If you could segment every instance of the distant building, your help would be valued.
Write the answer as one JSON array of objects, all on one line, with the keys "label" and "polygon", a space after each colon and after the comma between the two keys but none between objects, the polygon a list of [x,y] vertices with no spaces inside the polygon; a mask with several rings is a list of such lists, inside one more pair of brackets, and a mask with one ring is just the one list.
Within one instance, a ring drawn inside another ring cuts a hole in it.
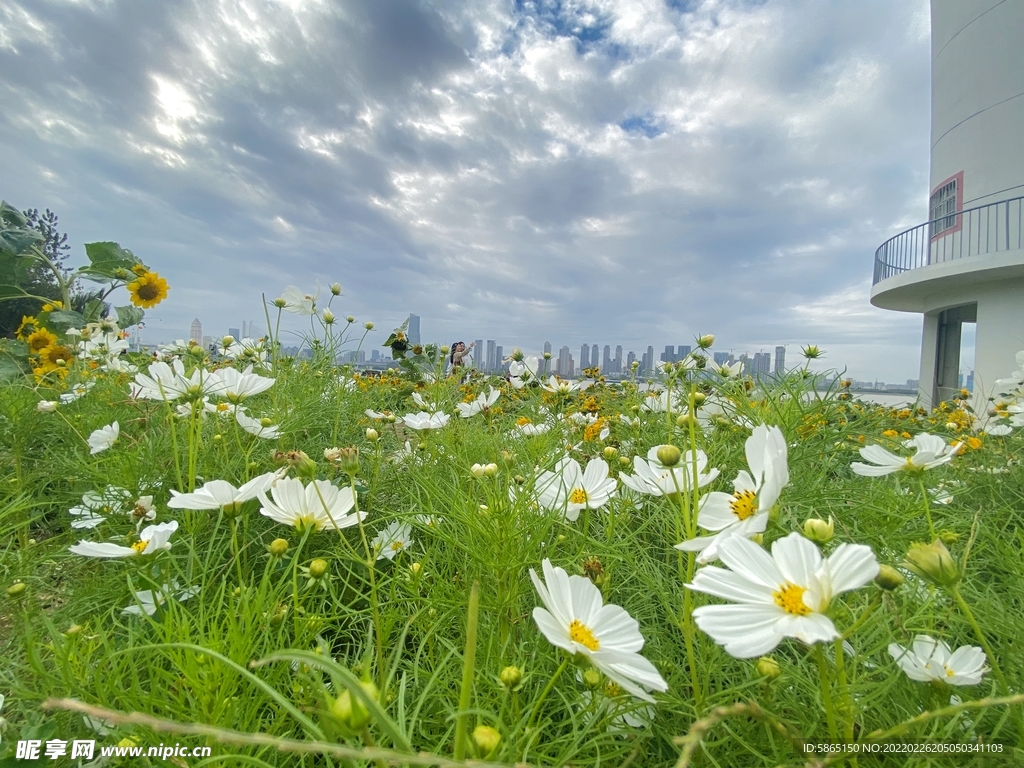
[{"label": "distant building", "polygon": [[713,352],[713,360],[716,365],[720,366],[728,364],[731,356],[729,352]]},{"label": "distant building", "polygon": [[612,360],[611,355],[611,346],[606,344],[603,349],[602,372],[607,373],[611,371],[611,364]]},{"label": "distant building", "polygon": [[784,346],[776,346],[775,351],[775,356],[774,373],[777,375],[781,375],[785,373],[785,356],[786,350]]},{"label": "distant building", "polygon": [[677,352],[675,360],[677,362],[681,361],[691,353],[692,349],[690,345],[679,345],[677,348]]},{"label": "distant building", "polygon": [[974,372],[975,371],[971,370],[966,377],[966,381],[965,385],[967,390],[973,393],[974,387]]},{"label": "distant building", "polygon": [[370,359],[371,362],[377,362],[380,358],[380,352],[376,349],[371,350]]},{"label": "distant building", "polygon": [[626,369],[631,369],[633,364],[637,359],[636,355],[634,351],[630,350],[627,354],[626,361]]},{"label": "distant building", "polygon": [[472,354],[473,361],[478,369],[483,370],[486,364],[486,357],[484,343],[483,339],[476,339],[474,342],[474,346]]},{"label": "distant building", "polygon": [[655,362],[653,345],[649,345],[646,354],[646,364],[642,366],[642,370],[646,373],[652,373],[654,369],[654,364]]},{"label": "distant building", "polygon": [[589,367],[590,362],[590,345],[585,343],[581,345],[580,364],[581,369]]},{"label": "distant building", "polygon": [[228,335],[239,341],[242,337],[238,328],[228,328]]},{"label": "distant building", "polygon": [[572,368],[572,359],[568,345],[564,345],[560,350],[558,357],[557,367],[557,371],[561,376],[568,377],[573,375]]},{"label": "distant building", "polygon": [[421,345],[420,328],[420,318],[418,315],[410,313],[408,319],[408,338],[410,345]]},{"label": "distant building", "polygon": [[503,363],[503,345],[497,345],[495,351],[495,365],[492,370],[501,372],[504,368]]},{"label": "distant building", "polygon": [[496,351],[496,340],[487,340],[485,366],[484,370],[490,372],[496,369],[495,357]]},{"label": "distant building", "polygon": [[771,354],[766,352],[754,354],[751,365],[751,374],[755,376],[763,376],[771,373]]},{"label": "distant building", "polygon": [[190,340],[197,344],[201,344],[203,335],[201,322],[197,317],[191,322],[190,335]]},{"label": "distant building", "polygon": [[660,356],[660,360],[664,362],[675,362],[675,349],[673,345],[666,345],[664,352]]},{"label": "distant building", "polygon": [[[550,358],[548,359],[542,359],[542,367],[541,372],[545,375],[550,375],[552,367]],[[545,341],[544,343],[543,350],[545,355],[551,355],[552,349],[550,341]]]},{"label": "distant building", "polygon": [[204,349],[210,349],[213,345],[213,341],[212,337],[208,335],[204,335],[202,341],[202,345]]},{"label": "distant building", "polygon": [[623,349],[621,345],[616,345],[613,367],[613,372],[616,373],[621,374],[623,370]]}]

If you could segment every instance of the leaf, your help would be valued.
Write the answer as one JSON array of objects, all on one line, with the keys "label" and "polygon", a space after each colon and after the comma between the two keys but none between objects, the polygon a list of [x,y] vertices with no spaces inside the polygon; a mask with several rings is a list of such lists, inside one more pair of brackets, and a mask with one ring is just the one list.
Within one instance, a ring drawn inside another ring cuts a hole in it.
[{"label": "leaf", "polygon": [[29,372],[27,358],[22,358],[16,357],[6,351],[0,354],[0,381],[9,381],[21,378]]},{"label": "leaf", "polygon": [[4,201],[0,201],[0,253],[18,254],[23,252],[35,243],[44,239],[42,234],[36,230],[29,227],[27,220],[21,212],[11,206]]},{"label": "leaf", "polygon": [[85,324],[85,319],[83,315],[76,311],[62,309],[51,312],[48,316],[49,324],[55,327],[66,328],[73,327],[81,329]]},{"label": "leaf", "polygon": [[140,261],[128,250],[113,242],[85,243],[86,254],[90,261],[90,265],[79,270],[82,274],[110,278],[118,278],[119,270],[129,270]]},{"label": "leaf", "polygon": [[142,309],[128,304],[127,306],[115,307],[119,327],[123,329],[141,322],[145,314]]}]

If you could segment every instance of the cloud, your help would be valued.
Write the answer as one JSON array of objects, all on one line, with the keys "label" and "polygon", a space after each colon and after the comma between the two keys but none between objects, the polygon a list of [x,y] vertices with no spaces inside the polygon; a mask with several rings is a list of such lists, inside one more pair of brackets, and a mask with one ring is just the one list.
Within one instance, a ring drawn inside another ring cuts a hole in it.
[{"label": "cloud", "polygon": [[[153,317],[182,336],[196,313],[215,334],[263,314],[259,295],[276,296],[285,284],[344,283],[343,312],[374,320],[383,331],[415,310],[428,338],[483,337],[530,349],[598,341],[640,350],[711,331],[736,350],[800,339],[847,350],[858,375],[903,379],[916,375],[917,330],[909,318],[870,309],[864,284],[878,243],[926,216],[929,70],[927,3],[846,3],[628,0],[526,1],[305,0],[42,3],[13,0],[0,8],[0,135],[5,198],[22,207],[55,207],[74,242],[115,238],[169,277],[173,292]],[[889,357],[871,351],[878,337],[906,352]]]}]

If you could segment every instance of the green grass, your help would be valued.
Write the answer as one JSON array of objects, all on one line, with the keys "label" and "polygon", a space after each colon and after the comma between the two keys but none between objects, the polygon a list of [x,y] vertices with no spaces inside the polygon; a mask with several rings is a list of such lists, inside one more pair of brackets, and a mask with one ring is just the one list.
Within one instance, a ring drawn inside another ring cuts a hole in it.
[{"label": "green grass", "polygon": [[[666,498],[616,499],[571,523],[526,503],[533,477],[583,440],[583,427],[562,420],[546,435],[523,439],[511,434],[519,415],[578,411],[591,396],[612,430],[606,442],[584,442],[572,455],[582,462],[612,446],[627,460],[665,442],[688,448],[691,436],[663,414],[639,411],[645,394],[632,385],[600,385],[555,403],[533,387],[516,391],[497,380],[472,380],[472,392],[503,387],[494,411],[423,434],[367,420],[364,409],[414,412],[412,379],[393,376],[340,388],[336,369],[321,361],[277,360],[274,387],[246,405],[282,426],[280,440],[262,441],[213,416],[200,422],[170,417],[163,403],[128,399],[129,376],[75,369],[66,381],[94,380],[88,395],[49,414],[36,411],[37,401],[56,397],[48,386],[16,381],[0,390],[0,587],[24,582],[24,593],[0,598],[0,693],[7,695],[0,765],[19,737],[98,738],[102,742],[210,744],[214,754],[201,765],[364,765],[368,760],[327,753],[300,755],[210,732],[173,736],[139,724],[119,724],[99,738],[74,711],[41,708],[44,700],[67,697],[121,713],[139,713],[171,721],[285,739],[425,752],[453,759],[471,586],[480,583],[477,641],[466,730],[490,724],[503,736],[491,760],[508,764],[657,767],[677,765],[683,737],[702,717],[698,764],[716,766],[803,765],[799,742],[831,742],[815,652],[791,639],[772,652],[782,675],[771,681],[757,673],[755,660],[735,660],[699,630],[694,630],[691,675],[683,586],[689,565],[676,549],[680,507]],[[891,409],[814,393],[813,380],[798,373],[765,388],[701,377],[700,389],[731,401],[737,417],[696,431],[695,439],[722,474],[707,490],[726,490],[744,462],[745,421],[780,426],[788,441],[791,480],[764,537],[766,544],[802,527],[806,517],[835,518],[835,538],[824,550],[843,542],[867,543],[883,563],[899,566],[910,543],[929,539],[919,487],[908,476],[858,477],[848,467],[862,444],[899,445],[882,431],[934,432],[951,439],[946,415],[902,417]],[[992,673],[979,686],[941,690],[907,679],[887,654],[887,646],[925,632],[956,646],[980,642],[950,594],[907,573],[906,584],[891,593],[870,585],[833,601],[830,615],[842,632],[877,602],[878,606],[849,639],[855,655],[845,657],[846,692],[839,685],[832,645],[823,651],[837,715],[861,741],[959,698],[969,706],[910,724],[900,737],[910,741],[1000,742],[1001,757],[894,757],[886,765],[1010,765],[1024,761],[1020,707],[969,705],[1005,693]],[[1013,692],[1024,688],[1024,555],[1024,471],[1017,460],[1024,440],[982,436],[983,445],[924,475],[929,488],[944,482],[955,497],[949,505],[931,505],[935,524],[958,559],[975,533],[962,590]],[[643,715],[643,702],[589,691],[570,665],[540,705],[536,727],[527,730],[528,718],[564,656],[546,641],[530,615],[539,600],[527,574],[546,558],[575,575],[593,557],[603,566],[602,594],[638,620],[647,657],[670,684],[645,728],[616,721],[623,711]],[[236,483],[278,467],[274,452],[303,451],[317,464],[317,477],[345,485],[347,478],[322,457],[325,447],[357,445],[362,461],[356,480],[369,538],[393,519],[411,523],[415,543],[411,550],[375,564],[377,620],[359,529],[304,534],[261,517],[253,500],[231,521],[217,513],[168,510],[169,489],[190,485],[190,455],[195,461],[195,483],[221,478]],[[80,539],[128,541],[136,526],[126,516],[112,516],[95,531],[70,529],[68,509],[109,483],[155,499],[158,521],[179,520],[171,550],[150,558],[102,561],[75,556],[66,548]],[[385,683],[367,727],[352,730],[329,713],[334,700],[364,678]],[[153,617],[120,615],[136,591],[173,582],[201,590],[191,601],[166,603]],[[90,456],[83,437],[117,419],[122,434],[112,449]],[[423,388],[451,413],[465,393],[452,379]],[[318,557],[329,562],[328,577],[309,587],[299,570]],[[507,691],[498,676],[510,664],[524,672],[519,690]],[[498,464],[496,477],[475,478],[470,465]],[[267,549],[277,537],[289,540],[289,552],[276,558]],[[714,710],[740,702],[757,705],[728,716]],[[389,460],[408,439],[415,457]],[[619,413],[640,417],[637,429],[619,422]],[[379,442],[367,441],[366,427],[379,430]],[[694,594],[693,605],[721,602]]]}]

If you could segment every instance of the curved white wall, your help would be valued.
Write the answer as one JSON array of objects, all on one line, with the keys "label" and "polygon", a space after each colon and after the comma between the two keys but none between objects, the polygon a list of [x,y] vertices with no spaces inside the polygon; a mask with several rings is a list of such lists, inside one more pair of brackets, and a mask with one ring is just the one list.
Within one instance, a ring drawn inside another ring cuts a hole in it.
[{"label": "curved white wall", "polygon": [[932,0],[932,113],[931,190],[963,171],[962,207],[967,208],[1024,195],[1024,3],[1019,0]]}]

